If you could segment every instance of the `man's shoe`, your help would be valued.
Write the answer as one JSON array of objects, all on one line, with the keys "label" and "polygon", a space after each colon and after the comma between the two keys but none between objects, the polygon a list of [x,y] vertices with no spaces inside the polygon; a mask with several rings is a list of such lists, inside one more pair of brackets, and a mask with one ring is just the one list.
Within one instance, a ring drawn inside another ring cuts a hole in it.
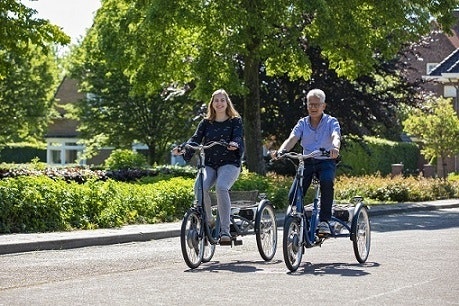
[{"label": "man's shoe", "polygon": [[223,245],[230,245],[231,243],[231,238],[230,236],[226,234],[222,234],[220,238],[220,244]]},{"label": "man's shoe", "polygon": [[328,222],[325,221],[321,221],[318,225],[317,230],[318,228],[318,234],[323,235],[330,235],[331,233],[330,228]]}]

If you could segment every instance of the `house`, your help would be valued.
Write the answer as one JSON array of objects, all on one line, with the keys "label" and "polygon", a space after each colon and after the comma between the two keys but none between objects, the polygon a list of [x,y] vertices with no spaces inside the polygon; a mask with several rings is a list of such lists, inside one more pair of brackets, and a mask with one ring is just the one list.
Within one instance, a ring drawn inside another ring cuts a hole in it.
[{"label": "house", "polygon": [[80,155],[85,147],[79,143],[79,137],[77,129],[79,121],[70,119],[65,117],[66,111],[62,105],[73,104],[82,99],[85,98],[85,94],[78,91],[78,81],[67,77],[64,77],[55,94],[56,101],[56,108],[60,116],[55,119],[49,124],[45,139],[47,146],[47,150],[46,163],[52,166],[72,164],[89,165],[101,165],[111,152],[111,149],[102,149],[97,156],[87,160],[79,160]]},{"label": "house", "polygon": [[[440,93],[437,91],[441,96],[453,98],[453,104],[457,115],[459,116],[459,75],[459,48],[457,48],[424,76],[424,79],[434,83],[440,88]],[[459,173],[459,156],[458,155],[446,159],[446,169],[447,173],[454,172]],[[442,175],[443,170],[440,164],[438,164],[437,167],[439,174]],[[438,163],[441,163],[440,159]]]},{"label": "house", "polygon": [[[406,59],[411,69],[408,79],[412,81],[416,79],[421,79],[425,82],[423,86],[424,90],[431,93],[436,96],[453,97],[455,111],[459,114],[458,100],[459,84],[459,10],[453,13],[458,21],[452,29],[452,34],[449,35],[441,31],[433,23],[433,29],[432,34],[427,42],[421,43],[416,47],[416,57],[407,57]],[[459,156],[447,159],[446,172],[459,172]],[[443,168],[439,159],[436,166],[438,176],[442,176]]]}]

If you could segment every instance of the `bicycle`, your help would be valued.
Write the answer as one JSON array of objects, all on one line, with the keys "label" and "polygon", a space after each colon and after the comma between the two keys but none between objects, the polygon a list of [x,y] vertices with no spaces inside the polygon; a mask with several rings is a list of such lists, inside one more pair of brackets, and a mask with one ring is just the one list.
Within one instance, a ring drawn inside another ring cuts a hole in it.
[{"label": "bicycle", "polygon": [[[303,173],[305,160],[320,156],[328,156],[329,152],[322,149],[306,155],[293,152],[284,153],[280,158],[288,158],[291,160],[298,160],[298,164],[294,181],[295,197],[289,205],[286,215],[284,224],[283,241],[283,252],[284,260],[288,269],[293,272],[297,270],[301,262],[305,248],[309,248],[322,245],[325,240],[332,237],[349,237],[353,243],[354,255],[359,263],[363,263],[367,260],[370,250],[371,236],[370,221],[368,212],[368,208],[363,202],[363,197],[355,196],[352,200],[354,207],[343,210],[339,210],[337,205],[333,206],[334,212],[329,223],[331,235],[321,235],[317,233],[317,226],[319,222],[320,204],[320,183],[318,178],[314,175],[311,183],[314,189],[314,199],[311,205],[304,205],[303,196]],[[336,213],[341,211],[341,215]]]},{"label": "bicycle", "polygon": [[[184,145],[185,147],[199,152],[197,166],[198,192],[195,192],[196,195],[193,206],[186,212],[182,222],[180,238],[181,238],[181,248],[183,257],[186,263],[191,269],[195,269],[202,263],[209,262],[212,258],[215,252],[216,246],[219,242],[220,220],[217,209],[213,209],[213,214],[215,214],[215,225],[212,229],[208,221],[210,220],[211,216],[207,216],[203,200],[204,196],[203,183],[203,171],[205,167],[205,150],[215,145],[229,146],[227,142],[221,141],[214,141],[205,145],[193,143],[188,143]],[[233,207],[233,201],[231,211],[231,240],[230,245],[238,245],[242,244],[242,240],[237,240],[237,237],[245,235],[254,232],[256,236],[257,247],[261,256],[265,261],[269,261],[274,257],[277,246],[277,221],[273,205],[263,196],[260,202]]]}]

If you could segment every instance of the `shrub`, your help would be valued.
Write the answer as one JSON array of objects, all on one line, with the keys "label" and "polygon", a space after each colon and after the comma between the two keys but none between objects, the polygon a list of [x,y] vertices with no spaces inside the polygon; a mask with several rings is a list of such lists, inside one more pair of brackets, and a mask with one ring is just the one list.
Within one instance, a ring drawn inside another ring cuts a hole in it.
[{"label": "shrub", "polygon": [[112,152],[105,162],[106,169],[116,170],[137,169],[142,169],[147,166],[147,162],[145,156],[134,151],[125,149],[117,149]]},{"label": "shrub", "polygon": [[[194,200],[193,187],[195,179],[193,171],[172,168],[152,171],[160,173],[156,176],[130,182],[120,182],[109,178],[89,177],[82,181],[70,180],[65,176],[59,176],[54,172],[41,172],[37,175],[21,175],[14,177],[8,177],[0,180],[0,233],[27,232],[37,232],[78,229],[89,229],[121,226],[127,224],[137,224],[176,221],[181,219]],[[421,201],[449,198],[459,198],[459,180],[448,180],[410,176],[406,177],[399,176],[392,178],[378,174],[358,177],[352,177],[343,175],[337,178],[335,186],[335,199],[342,203],[348,203],[351,198],[357,195],[363,196],[366,203]],[[288,192],[294,178],[270,173],[265,177],[244,170],[234,185],[232,190],[257,190],[265,195],[278,210],[284,210],[287,206]],[[310,187],[304,202],[312,202],[312,189]],[[185,173],[183,177],[173,177],[173,174]],[[53,174],[49,178],[42,173]]]}]

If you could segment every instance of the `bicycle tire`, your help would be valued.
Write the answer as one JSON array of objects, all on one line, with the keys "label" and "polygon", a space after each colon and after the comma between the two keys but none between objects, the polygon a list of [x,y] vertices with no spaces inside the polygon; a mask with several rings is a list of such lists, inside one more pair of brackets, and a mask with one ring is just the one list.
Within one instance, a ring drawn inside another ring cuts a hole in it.
[{"label": "bicycle tire", "polygon": [[359,263],[365,263],[369,255],[371,243],[371,229],[369,216],[367,207],[361,203],[358,203],[355,209],[355,213],[352,220],[351,229],[351,240],[353,241],[353,245],[354,253],[356,258]]},{"label": "bicycle tire", "polygon": [[187,265],[192,269],[197,268],[201,263],[203,259],[204,249],[204,242],[203,235],[202,220],[200,215],[195,209],[189,209],[185,215],[182,222],[180,238],[181,242],[181,248],[183,257]]},{"label": "bicycle tire", "polygon": [[215,244],[211,244],[206,237],[204,240],[204,249],[202,261],[204,263],[209,262],[212,258],[214,254],[216,249],[216,245]]},{"label": "bicycle tire", "polygon": [[255,230],[257,246],[260,254],[262,258],[266,261],[270,261],[274,256],[276,252],[277,246],[277,220],[274,209],[270,202],[266,200],[262,200],[264,201],[260,204],[256,214],[255,223]]},{"label": "bicycle tire", "polygon": [[283,251],[284,261],[287,267],[291,272],[295,272],[298,268],[301,262],[304,251],[304,246],[300,238],[300,225],[301,219],[296,217],[287,216],[285,220],[284,226],[283,239]]}]

